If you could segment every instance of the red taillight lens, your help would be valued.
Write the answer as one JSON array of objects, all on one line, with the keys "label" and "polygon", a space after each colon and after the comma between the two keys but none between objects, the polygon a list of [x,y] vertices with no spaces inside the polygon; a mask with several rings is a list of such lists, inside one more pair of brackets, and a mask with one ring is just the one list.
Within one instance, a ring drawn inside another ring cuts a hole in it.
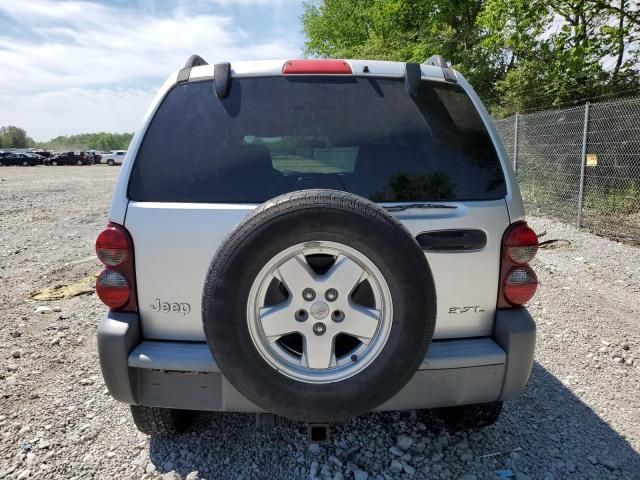
[{"label": "red taillight lens", "polygon": [[327,59],[305,59],[301,60],[288,60],[283,67],[282,74],[352,74],[353,72],[349,63],[343,60]]},{"label": "red taillight lens", "polygon": [[110,309],[115,310],[133,312],[137,311],[137,303],[135,291],[135,275],[133,257],[133,245],[130,235],[124,227],[111,223],[96,238],[96,252],[99,259],[107,268],[98,276],[96,283],[96,291],[99,297]]},{"label": "red taillight lens", "polygon": [[531,261],[537,252],[538,246],[538,238],[534,231],[524,223],[520,223],[508,231],[503,241],[503,245],[505,252],[514,263],[519,264],[525,264]]},{"label": "red taillight lens", "polygon": [[533,297],[537,289],[538,281],[535,273],[528,264],[534,258],[538,248],[538,239],[534,231],[524,222],[517,222],[510,226],[504,234],[502,244],[502,253],[500,273],[500,282],[497,308],[510,308],[523,305]]},{"label": "red taillight lens", "polygon": [[510,304],[518,306],[522,305],[531,299],[534,295],[537,289],[538,282],[534,271],[528,265],[511,269],[507,274],[503,284],[503,293],[505,298]]},{"label": "red taillight lens", "polygon": [[117,225],[109,224],[98,236],[96,240],[96,252],[99,259],[104,265],[112,267],[122,264],[126,259],[128,255],[129,243],[127,235],[123,228]]},{"label": "red taillight lens", "polygon": [[96,291],[102,302],[112,309],[118,309],[124,307],[129,302],[130,294],[130,286],[125,277],[120,272],[113,270],[104,270],[98,277],[96,284]]}]

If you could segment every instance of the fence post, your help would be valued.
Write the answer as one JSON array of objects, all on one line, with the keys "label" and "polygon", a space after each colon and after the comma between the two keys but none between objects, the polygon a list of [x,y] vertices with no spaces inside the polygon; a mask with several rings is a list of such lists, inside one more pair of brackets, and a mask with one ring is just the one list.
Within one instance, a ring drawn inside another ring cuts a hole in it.
[{"label": "fence post", "polygon": [[586,102],[585,106],[584,119],[583,133],[580,166],[580,179],[578,203],[577,220],[576,225],[578,229],[581,227],[581,223],[583,200],[584,194],[585,172],[586,154],[588,130],[589,116],[590,103]]},{"label": "fence post", "polygon": [[514,136],[513,159],[513,165],[514,173],[517,172],[517,161],[518,139],[518,132],[519,118],[519,114],[520,113],[516,112],[515,117]]}]

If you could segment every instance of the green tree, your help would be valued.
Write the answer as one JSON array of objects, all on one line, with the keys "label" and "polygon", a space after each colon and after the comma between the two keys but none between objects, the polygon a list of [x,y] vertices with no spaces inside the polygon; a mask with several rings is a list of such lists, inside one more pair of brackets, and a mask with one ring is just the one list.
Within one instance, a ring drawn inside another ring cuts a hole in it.
[{"label": "green tree", "polygon": [[432,54],[441,54],[467,75],[479,93],[489,95],[494,91],[496,59],[488,58],[489,51],[480,47],[483,33],[477,26],[477,20],[483,8],[484,0],[462,0],[454,2],[438,0],[327,0],[319,2],[305,2],[302,22],[306,37],[305,52],[310,55],[325,57],[352,58],[364,58],[416,62],[421,63]]},{"label": "green tree", "polygon": [[125,150],[127,149],[133,135],[132,133],[113,133],[102,132],[98,133],[82,134],[68,136],[60,136],[45,142],[41,142],[36,145],[42,148],[46,148],[58,150],[98,150],[102,151],[119,150]]},{"label": "green tree", "polygon": [[117,150],[127,150],[134,133],[108,133],[104,132],[96,133],[79,134],[70,136],[59,136],[48,141],[42,142],[36,142],[28,136],[25,130],[21,128],[13,126],[0,127],[0,148],[22,148],[35,147],[58,150],[100,150],[104,151]]},{"label": "green tree", "polygon": [[631,0],[462,0],[454,2],[441,0],[325,0],[305,3],[302,23],[306,35],[305,50],[309,56],[382,59],[421,62],[432,54],[441,54],[466,76],[494,113],[501,114],[568,103],[594,97],[630,94],[638,89],[640,6]]},{"label": "green tree", "polygon": [[639,58],[637,12],[630,11],[626,0],[620,0],[619,9],[595,0],[556,0],[552,2],[537,0],[488,0],[477,24],[486,31],[482,46],[492,52],[493,56],[502,59],[500,79],[496,83],[497,96],[490,100],[495,100],[494,111],[505,114],[519,111],[574,103],[585,99],[628,94],[639,89],[637,66]]},{"label": "green tree", "polygon": [[0,128],[0,142],[3,148],[25,148],[33,145],[34,144],[33,140],[26,135],[26,131],[24,129],[14,126],[5,126]]}]

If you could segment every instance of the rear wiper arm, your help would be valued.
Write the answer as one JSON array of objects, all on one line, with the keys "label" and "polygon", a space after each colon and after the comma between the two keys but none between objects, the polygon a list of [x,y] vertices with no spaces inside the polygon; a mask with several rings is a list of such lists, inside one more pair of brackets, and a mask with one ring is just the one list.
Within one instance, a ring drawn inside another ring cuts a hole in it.
[{"label": "rear wiper arm", "polygon": [[456,209],[457,207],[453,205],[447,205],[431,203],[413,203],[411,204],[407,204],[391,206],[383,206],[383,208],[390,212],[403,211],[409,209]]}]

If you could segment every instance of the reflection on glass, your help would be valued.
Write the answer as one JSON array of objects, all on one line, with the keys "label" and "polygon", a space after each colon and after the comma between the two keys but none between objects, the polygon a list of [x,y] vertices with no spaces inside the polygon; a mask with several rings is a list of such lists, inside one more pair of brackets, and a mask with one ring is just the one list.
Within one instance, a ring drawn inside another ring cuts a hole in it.
[{"label": "reflection on glass", "polygon": [[229,96],[221,101],[213,94],[211,81],[180,84],[170,91],[153,118],[135,162],[129,188],[130,199],[146,201],[261,203],[277,195],[301,189],[326,188],[348,191],[379,202],[500,199],[506,194],[504,177],[494,146],[475,107],[460,86],[448,83],[424,81],[416,98],[408,95],[400,78],[314,77],[280,77],[234,78]]}]

